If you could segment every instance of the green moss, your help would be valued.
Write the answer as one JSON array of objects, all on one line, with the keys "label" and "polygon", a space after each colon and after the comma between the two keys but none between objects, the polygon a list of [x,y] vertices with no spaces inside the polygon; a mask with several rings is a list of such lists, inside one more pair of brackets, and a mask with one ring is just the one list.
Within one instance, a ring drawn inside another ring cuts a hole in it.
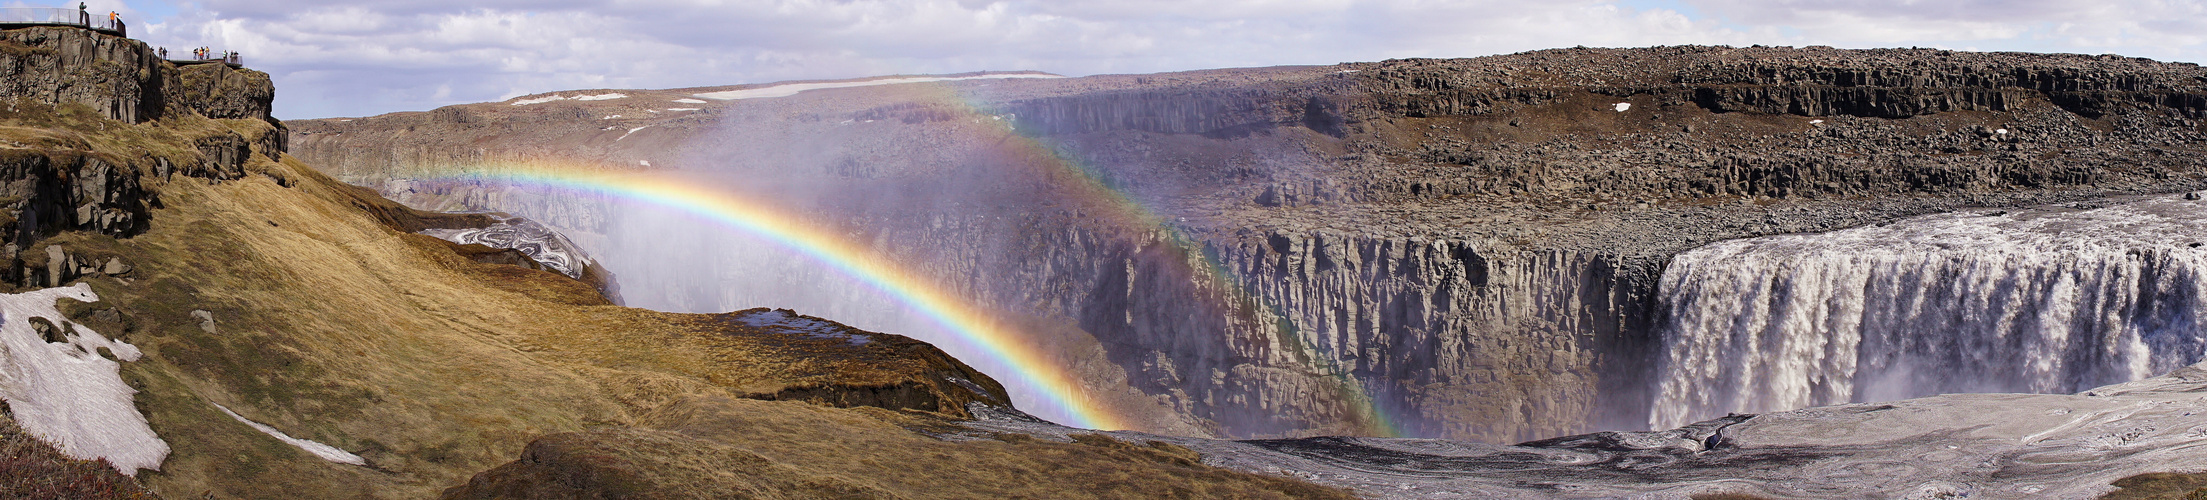
[{"label": "green moss", "polygon": [[2135,500],[2158,499],[2207,500],[2207,473],[2182,474],[2178,473],[2147,473],[2128,477],[2112,482],[2118,489],[2101,497],[2102,500]]}]

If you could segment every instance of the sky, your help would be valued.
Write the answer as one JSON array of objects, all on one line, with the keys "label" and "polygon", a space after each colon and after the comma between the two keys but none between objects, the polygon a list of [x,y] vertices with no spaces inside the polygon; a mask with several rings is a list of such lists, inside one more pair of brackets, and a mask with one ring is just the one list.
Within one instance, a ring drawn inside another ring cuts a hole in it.
[{"label": "sky", "polygon": [[374,115],[562,90],[708,86],[793,80],[1033,69],[1070,76],[1380,60],[1409,57],[1470,57],[1571,46],[1618,47],[1677,44],[1935,48],[2114,54],[2184,62],[2207,62],[2207,0],[1831,0],[1131,0],[1000,1],[982,0],[353,0],[85,0],[95,12],[121,11],[134,37],[179,53],[199,46],[242,52],[246,66],[270,73],[278,85],[276,116],[287,119]]}]

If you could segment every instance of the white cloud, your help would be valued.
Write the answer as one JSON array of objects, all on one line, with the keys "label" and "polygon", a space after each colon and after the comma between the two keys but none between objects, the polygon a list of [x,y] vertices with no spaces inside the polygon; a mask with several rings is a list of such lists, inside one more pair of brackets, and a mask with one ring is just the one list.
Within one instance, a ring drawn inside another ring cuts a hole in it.
[{"label": "white cloud", "polygon": [[133,26],[134,35],[176,50],[202,45],[243,52],[249,66],[269,72],[279,81],[278,115],[287,118],[370,114],[584,88],[659,88],[900,74],[1033,69],[1071,75],[1376,60],[1393,57],[1466,57],[1554,47],[1674,44],[1905,46],[2130,54],[2167,60],[2201,60],[2207,49],[2207,14],[2196,0],[2149,0],[2112,3],[2052,0],[1867,0],[1852,2],[1793,0],[1223,0],[1212,2],[1157,0],[992,1],[988,0],[490,0],[486,1],[368,0],[307,7],[288,0],[205,0],[164,5],[175,13],[147,26]]}]

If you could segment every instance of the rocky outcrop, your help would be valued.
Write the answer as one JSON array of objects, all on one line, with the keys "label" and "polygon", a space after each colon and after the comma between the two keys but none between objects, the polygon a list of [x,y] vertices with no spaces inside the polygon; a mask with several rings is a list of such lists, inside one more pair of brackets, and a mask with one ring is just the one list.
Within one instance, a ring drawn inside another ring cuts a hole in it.
[{"label": "rocky outcrop", "polygon": [[[249,69],[236,69],[223,64],[195,64],[176,69],[176,82],[168,89],[167,96],[174,104],[209,118],[224,119],[269,119],[275,90],[267,74]],[[282,152],[281,142],[266,150],[273,152]],[[284,136],[277,135],[275,140],[282,141]]]},{"label": "rocky outcrop", "polygon": [[758,308],[710,316],[712,323],[722,334],[743,336],[773,345],[777,350],[806,353],[812,371],[801,376],[821,379],[816,383],[796,383],[771,392],[746,395],[763,400],[802,401],[838,407],[874,407],[895,410],[916,410],[969,418],[968,405],[976,404],[1009,407],[1011,399],[999,383],[929,344],[904,337],[861,330],[820,318],[801,315],[789,310]]},{"label": "rocky outcrop", "polygon": [[[196,64],[181,69],[163,60],[149,46],[137,40],[71,27],[34,27],[0,31],[0,83],[0,98],[52,104],[71,103],[86,105],[106,118],[128,122],[156,120],[170,113],[185,112],[221,119],[256,119],[274,122],[270,115],[274,87],[265,73],[217,64]],[[272,150],[281,152],[280,142]],[[280,133],[273,140],[284,140]]]},{"label": "rocky outcrop", "polygon": [[[611,273],[556,230],[528,219],[497,214],[481,214],[492,222],[476,227],[449,227],[423,229],[423,233],[466,246],[481,246],[500,249],[510,249],[520,253],[522,262],[516,263],[530,268],[548,270],[589,284],[613,304],[621,304],[617,281]],[[489,252],[477,252],[477,261],[500,261],[511,260],[506,255]]]},{"label": "rocky outcrop", "polygon": [[144,44],[135,40],[97,33],[87,29],[58,27],[34,27],[0,31],[0,82],[0,98],[50,103],[74,103],[86,105],[106,118],[129,122],[139,122],[160,118],[167,106],[164,86],[174,77],[172,69]]},{"label": "rocky outcrop", "polygon": [[56,286],[71,277],[105,270],[105,260],[56,256],[36,245],[40,240],[67,231],[88,231],[115,236],[128,236],[146,229],[151,195],[140,185],[141,173],[136,166],[98,155],[65,154],[53,155],[16,150],[0,152],[0,197],[0,230],[11,236],[5,245],[0,245],[0,261],[13,262],[13,266],[0,267],[0,281],[27,287]]}]

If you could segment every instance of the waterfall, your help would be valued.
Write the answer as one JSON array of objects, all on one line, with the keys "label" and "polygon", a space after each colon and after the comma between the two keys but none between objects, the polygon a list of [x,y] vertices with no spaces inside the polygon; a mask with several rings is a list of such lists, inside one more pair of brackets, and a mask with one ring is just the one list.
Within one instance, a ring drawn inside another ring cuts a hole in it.
[{"label": "waterfall", "polygon": [[2148,377],[2200,361],[2207,285],[2207,203],[2163,197],[2110,204],[1942,214],[1829,233],[1773,236],[1717,243],[1677,256],[1660,281],[1663,353],[1650,425],[1660,430],[1733,412],[1757,413],[1839,403],[1881,401],[1957,392],[2063,393]]}]

